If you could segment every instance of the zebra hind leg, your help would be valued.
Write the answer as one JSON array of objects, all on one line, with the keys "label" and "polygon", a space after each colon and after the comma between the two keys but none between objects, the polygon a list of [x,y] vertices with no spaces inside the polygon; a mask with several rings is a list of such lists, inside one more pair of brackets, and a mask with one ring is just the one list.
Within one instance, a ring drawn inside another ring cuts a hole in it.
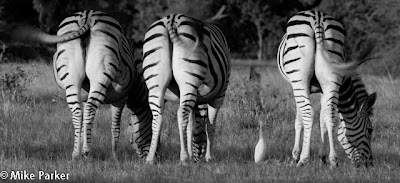
[{"label": "zebra hind leg", "polygon": [[164,97],[166,88],[164,83],[163,87],[160,83],[161,86],[153,89],[149,91],[149,104],[152,114],[153,117],[151,125],[151,131],[152,129],[151,137],[151,141],[149,150],[148,154],[146,158],[146,164],[155,164],[154,159],[156,156],[156,152],[158,148],[159,144],[161,128],[162,128],[162,123],[164,103]]},{"label": "zebra hind leg", "polygon": [[[178,123],[180,138],[181,149],[180,152],[180,160],[183,165],[187,164],[187,159],[188,161],[189,155],[187,149],[188,140],[192,138],[188,138],[187,129],[188,131],[189,118],[191,114],[192,116],[193,109],[195,104],[193,99],[188,99],[185,97],[181,97],[181,101],[180,106],[177,112]],[[192,141],[188,142],[191,143],[191,142]]]},{"label": "zebra hind leg", "polygon": [[208,122],[208,107],[205,103],[205,105],[200,105],[196,106],[194,112],[194,116],[193,135],[193,147],[192,151],[193,157],[195,162],[199,162],[200,160],[204,155],[206,151],[207,141],[206,129],[206,125]]},{"label": "zebra hind leg", "polygon": [[[192,68],[187,65],[182,65],[181,67],[175,66],[179,64],[173,64],[173,68],[174,72],[173,72],[175,80],[179,87],[180,95],[179,100],[180,98],[180,104],[177,114],[178,123],[180,138],[180,160],[182,164],[186,165],[188,160],[189,156],[188,150],[190,151],[192,149],[186,149],[189,142],[189,148],[192,142],[191,137],[188,138],[188,135],[191,135],[191,127],[188,128],[189,118],[192,118],[194,108],[196,104],[197,100],[198,89],[201,84],[205,74],[202,72],[200,68],[194,69]],[[186,71],[190,68],[190,72]],[[188,134],[188,129],[190,134]]]},{"label": "zebra hind leg", "polygon": [[120,126],[122,113],[124,106],[124,102],[122,102],[120,103],[113,104],[111,105],[112,119],[111,129],[112,139],[112,154],[115,161],[118,161],[117,154],[116,152],[118,147],[120,132]]},{"label": "zebra hind leg", "polygon": [[[96,83],[91,83],[91,87],[92,87],[89,93],[87,102],[84,105],[83,127],[83,155],[88,158],[90,151],[91,153],[91,139],[92,123],[95,117],[96,112],[98,108],[103,102],[105,98],[106,89],[106,85],[102,84],[101,84],[100,88]],[[97,90],[94,89],[97,88]]]},{"label": "zebra hind leg", "polygon": [[192,160],[193,154],[193,149],[192,145],[193,143],[192,138],[193,140],[193,125],[195,125],[195,121],[194,112],[196,110],[191,110],[193,111],[189,114],[189,118],[188,124],[186,129],[187,139],[187,150],[189,158],[189,160]]},{"label": "zebra hind leg", "polygon": [[74,146],[72,154],[72,160],[75,160],[81,156],[82,140],[81,141],[82,131],[82,122],[83,114],[80,96],[80,87],[77,87],[73,85],[72,85],[66,89],[66,99],[72,113],[72,121],[74,128]]},{"label": "zebra hind leg", "polygon": [[295,97],[296,101],[297,108],[301,115],[303,130],[303,143],[302,147],[299,161],[298,161],[296,166],[299,167],[304,165],[308,163],[309,162],[311,143],[311,138],[314,116],[314,111],[309,98],[309,92],[305,93],[300,97]]},{"label": "zebra hind leg", "polygon": [[329,90],[324,90],[324,93],[326,93],[323,98],[323,102],[322,102],[325,107],[322,108],[325,109],[321,112],[324,112],[324,122],[326,126],[328,134],[329,146],[330,147],[329,158],[331,167],[336,167],[338,166],[336,149],[335,148],[335,144],[333,134],[334,136],[334,130],[336,129],[337,125],[337,108],[336,104],[338,103],[338,95],[340,95],[336,92],[331,92],[334,91],[338,91],[338,89],[331,89]]},{"label": "zebra hind leg", "polygon": [[326,164],[326,153],[325,155],[326,147],[326,139],[327,129],[325,121],[324,122],[325,116],[325,105],[323,105],[323,94],[321,97],[321,102],[320,119],[320,128],[321,134],[320,132],[321,137],[321,141],[320,145],[319,152],[320,163],[322,164]]},{"label": "zebra hind leg", "polygon": [[205,158],[207,163],[208,162],[212,161],[212,155],[214,143],[215,133],[215,128],[217,116],[219,110],[222,105],[223,98],[219,98],[218,101],[216,101],[208,105],[208,116],[209,120],[206,124],[206,125],[207,145]]},{"label": "zebra hind leg", "polygon": [[295,163],[299,162],[301,150],[300,143],[301,139],[301,135],[303,128],[302,120],[301,115],[301,113],[299,109],[297,108],[295,123],[295,141],[294,146],[292,152],[292,157]]}]

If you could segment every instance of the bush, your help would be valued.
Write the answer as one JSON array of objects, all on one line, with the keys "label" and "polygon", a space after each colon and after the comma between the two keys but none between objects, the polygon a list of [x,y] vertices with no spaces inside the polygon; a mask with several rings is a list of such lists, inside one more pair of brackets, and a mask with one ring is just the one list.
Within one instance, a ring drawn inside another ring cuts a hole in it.
[{"label": "bush", "polygon": [[24,96],[24,93],[28,88],[35,76],[31,74],[31,73],[21,69],[21,67],[16,67],[9,70],[9,71],[5,73],[0,75],[0,83],[1,99],[3,102],[7,100],[15,101],[19,101],[20,99],[24,99],[28,98]]}]

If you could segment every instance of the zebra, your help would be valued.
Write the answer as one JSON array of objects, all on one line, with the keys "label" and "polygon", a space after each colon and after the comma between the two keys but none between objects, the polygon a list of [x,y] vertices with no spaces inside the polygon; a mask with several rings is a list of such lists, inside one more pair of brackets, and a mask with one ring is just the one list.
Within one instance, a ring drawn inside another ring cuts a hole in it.
[{"label": "zebra", "polygon": [[180,101],[180,105],[177,114],[180,138],[180,161],[184,164],[187,162],[188,158],[192,158],[196,161],[203,157],[205,151],[205,160],[209,162],[212,158],[211,154],[213,147],[213,143],[217,113],[222,105],[229,80],[231,64],[228,45],[223,33],[215,25],[205,22],[180,14],[171,14],[156,21],[149,27],[145,35],[143,46],[143,55],[142,72],[149,90],[149,104],[153,114],[152,128],[153,134],[149,153],[145,163],[153,164],[156,149],[158,145],[162,123],[162,119],[164,107],[164,100],[175,101]]},{"label": "zebra", "polygon": [[[338,121],[337,115],[340,119],[338,133],[338,139],[351,161],[358,166],[364,163],[367,166],[372,164],[371,140],[372,130],[372,124],[370,118],[376,98],[376,93],[368,94],[360,76],[355,71],[356,67],[362,62],[345,62],[344,47],[345,31],[341,23],[331,16],[319,11],[308,10],[299,12],[290,18],[287,24],[286,34],[283,37],[278,49],[277,59],[279,70],[282,75],[292,86],[297,109],[295,123],[295,143],[292,153],[293,159],[297,162],[297,166],[301,166],[308,162],[310,150],[311,133],[314,115],[314,111],[310,101],[310,93],[321,93],[321,106],[320,119],[321,141],[319,152],[323,161],[325,157],[324,153],[326,136],[328,132],[329,148],[330,148],[329,157],[330,163],[333,168],[338,165],[336,152],[333,139],[333,130],[336,128]],[[300,137],[304,127],[303,144],[300,151]]]},{"label": "zebra", "polygon": [[[123,109],[126,105],[131,115],[131,120],[129,124],[130,140],[140,157],[145,157],[150,146],[152,117],[147,99],[148,91],[143,78],[137,70],[132,49],[118,21],[104,12],[92,10],[85,10],[66,17],[59,25],[57,35],[51,35],[37,30],[24,27],[18,29],[12,34],[15,39],[34,41],[51,44],[57,43],[57,50],[53,57],[55,81],[66,93],[66,100],[71,111],[74,130],[74,146],[72,154],[72,160],[82,156],[88,156],[91,151],[91,130],[96,111],[101,104],[111,104],[112,118],[111,132],[112,136],[112,152],[114,159],[117,159],[116,151],[119,141],[121,117]],[[83,99],[81,89],[89,93]]]}]

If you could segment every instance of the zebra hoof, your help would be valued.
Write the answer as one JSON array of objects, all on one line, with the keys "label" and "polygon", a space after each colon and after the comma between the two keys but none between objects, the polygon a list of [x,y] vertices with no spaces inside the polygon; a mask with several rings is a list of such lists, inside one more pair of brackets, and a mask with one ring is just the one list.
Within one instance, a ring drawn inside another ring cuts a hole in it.
[{"label": "zebra hoof", "polygon": [[183,166],[188,166],[189,165],[188,161],[180,161],[180,165]]},{"label": "zebra hoof", "polygon": [[297,168],[305,166],[305,163],[300,162],[299,161],[296,165]]},{"label": "zebra hoof", "polygon": [[113,161],[118,163],[119,162],[118,158],[116,154],[113,154],[113,158],[112,156]]},{"label": "zebra hoof", "polygon": [[82,157],[78,155],[73,155],[72,157],[72,161],[80,161],[78,160],[82,159]]},{"label": "zebra hoof", "polygon": [[293,150],[292,153],[292,157],[295,161],[297,163],[300,159],[300,151],[298,150]]},{"label": "zebra hoof", "polygon": [[334,163],[336,164],[331,164],[330,167],[330,169],[334,169],[338,167],[338,163]]},{"label": "zebra hoof", "polygon": [[155,161],[153,160],[146,160],[145,164],[150,165],[155,165]]},{"label": "zebra hoof", "polygon": [[330,157],[330,167],[331,169],[339,167],[338,166],[337,158],[336,157],[332,157],[331,159]]},{"label": "zebra hoof", "polygon": [[82,154],[78,153],[72,153],[72,161],[80,161],[78,160],[82,159]]},{"label": "zebra hoof", "polygon": [[89,152],[84,152],[82,156],[86,159],[90,158],[91,156],[90,157],[90,152],[88,151]]},{"label": "zebra hoof", "polygon": [[331,162],[330,167],[332,169],[334,169],[338,167],[338,163],[335,161],[333,162]]},{"label": "zebra hoof", "polygon": [[296,167],[302,167],[306,165],[307,163],[308,165],[308,160],[299,160],[299,161],[296,165]]},{"label": "zebra hoof", "polygon": [[288,160],[290,166],[293,166],[297,165],[298,160],[292,159],[290,160]]}]

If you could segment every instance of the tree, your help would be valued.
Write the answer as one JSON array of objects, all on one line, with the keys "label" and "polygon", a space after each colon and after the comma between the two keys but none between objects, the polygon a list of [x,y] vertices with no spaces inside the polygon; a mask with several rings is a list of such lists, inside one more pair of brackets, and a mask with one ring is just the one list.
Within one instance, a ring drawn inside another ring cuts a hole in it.
[{"label": "tree", "polygon": [[266,29],[267,31],[269,24],[268,26],[268,21],[271,15],[270,10],[270,6],[266,1],[256,0],[246,0],[242,1],[234,1],[234,5],[241,7],[241,11],[242,17],[240,20],[241,22],[248,21],[252,22],[256,28],[258,41],[258,47],[257,56],[258,60],[262,60],[263,54],[263,36]]},{"label": "tree", "polygon": [[240,18],[241,23],[248,21],[255,25],[258,42],[257,60],[262,60],[264,56],[264,39],[267,37],[269,41],[274,39],[274,41],[279,40],[282,31],[282,27],[289,13],[294,10],[298,10],[310,9],[318,5],[322,0],[305,0],[305,3],[301,0],[294,1],[292,0],[271,0],[267,1],[263,0],[243,0],[239,1],[235,0],[228,0],[229,4],[236,7],[239,7],[241,15]]},{"label": "tree", "polygon": [[[334,16],[343,22],[346,32],[346,50],[347,60],[363,60],[371,58],[381,58],[377,60],[366,63],[373,67],[375,73],[386,73],[390,75],[398,72],[400,65],[400,60],[398,56],[400,53],[400,44],[396,41],[400,39],[400,28],[399,24],[400,20],[400,2],[397,0],[387,0],[383,1],[367,0],[330,0],[321,4],[320,9]],[[338,9],[343,11],[335,11]]]},{"label": "tree", "polygon": [[[136,47],[141,47],[143,41],[144,35],[151,24],[155,21],[169,14],[178,14],[176,13],[184,14],[188,16],[202,20],[206,20],[207,18],[211,17],[210,6],[213,2],[212,0],[139,0],[133,1],[123,0],[120,6],[125,6],[124,11],[131,11],[124,17],[133,17],[126,23],[128,31],[126,31],[128,37],[132,39]],[[205,10],[203,11],[198,11],[198,9]]]},{"label": "tree", "polygon": [[39,14],[38,18],[39,26],[43,31],[48,32],[55,33],[57,30],[59,24],[66,16],[70,15],[75,12],[80,11],[87,9],[98,9],[100,2],[105,0],[99,0],[95,1],[85,0],[76,1],[72,0],[32,0],[33,8]]}]

